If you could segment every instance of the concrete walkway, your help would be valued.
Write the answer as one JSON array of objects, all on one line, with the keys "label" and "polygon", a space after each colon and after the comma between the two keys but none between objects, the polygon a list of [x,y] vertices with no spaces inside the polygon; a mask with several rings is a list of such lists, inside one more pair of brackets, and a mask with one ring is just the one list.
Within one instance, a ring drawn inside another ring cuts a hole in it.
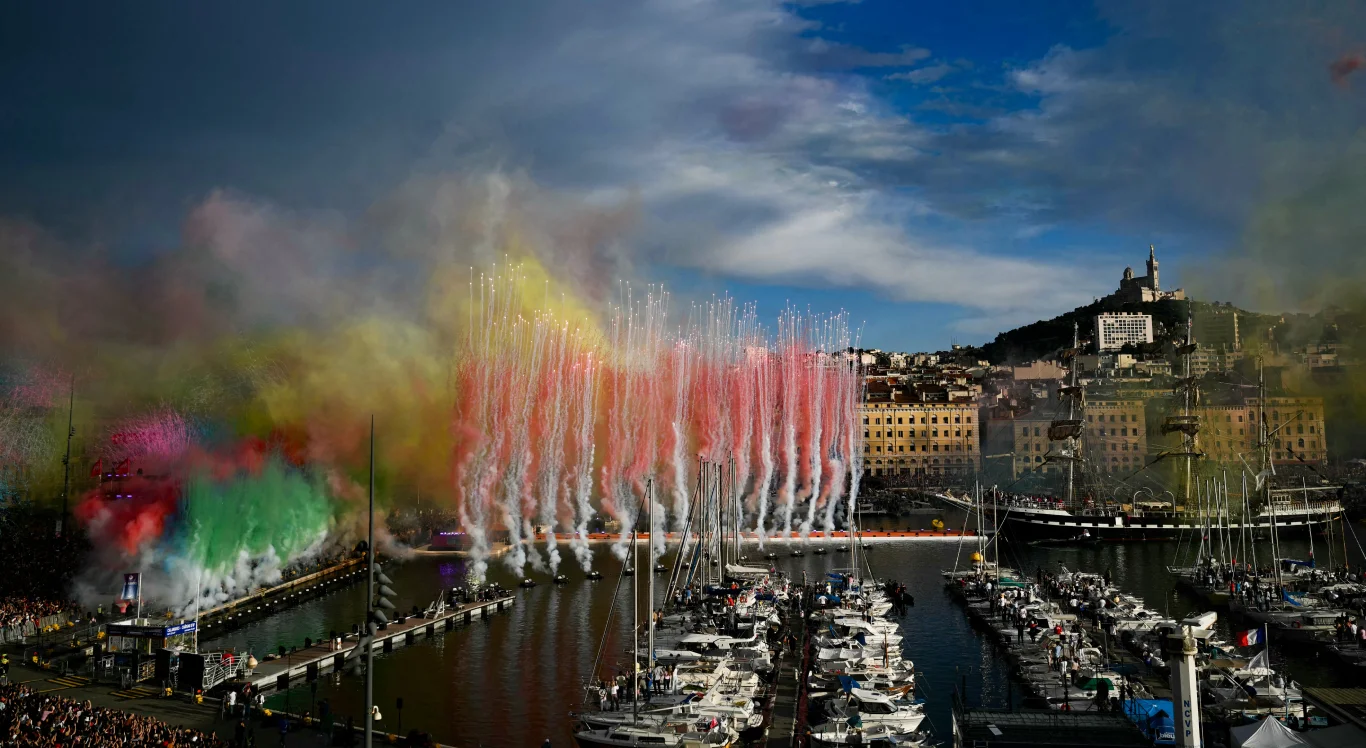
[{"label": "concrete walkway", "polygon": [[[235,720],[226,721],[219,718],[220,701],[208,699],[201,705],[182,695],[163,699],[153,688],[141,687],[125,691],[109,684],[90,683],[84,678],[62,676],[24,664],[12,663],[9,681],[28,686],[36,691],[79,701],[89,701],[93,705],[156,718],[168,723],[211,733],[230,743],[235,737]],[[327,746],[326,736],[321,730],[303,727],[296,722],[291,722],[291,730],[282,741],[275,722],[261,726],[259,718],[253,730],[256,746]],[[387,736],[376,733],[375,744],[388,744]],[[356,746],[361,744],[358,732]]]}]

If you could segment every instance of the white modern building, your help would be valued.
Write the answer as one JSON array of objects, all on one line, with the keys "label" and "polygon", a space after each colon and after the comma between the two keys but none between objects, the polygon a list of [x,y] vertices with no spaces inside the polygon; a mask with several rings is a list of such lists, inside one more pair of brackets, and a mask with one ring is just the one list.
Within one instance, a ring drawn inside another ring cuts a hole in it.
[{"label": "white modern building", "polygon": [[1118,350],[1126,344],[1153,343],[1153,325],[1151,315],[1136,313],[1121,312],[1098,314],[1096,324],[1098,350],[1102,352]]}]

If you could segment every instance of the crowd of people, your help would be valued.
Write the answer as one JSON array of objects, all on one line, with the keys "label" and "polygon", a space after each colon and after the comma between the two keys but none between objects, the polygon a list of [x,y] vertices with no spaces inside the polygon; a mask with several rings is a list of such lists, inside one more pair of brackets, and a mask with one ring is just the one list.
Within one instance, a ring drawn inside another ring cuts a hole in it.
[{"label": "crowd of people", "polygon": [[7,746],[67,746],[78,745],[87,748],[166,747],[227,748],[227,744],[212,735],[186,728],[170,725],[154,718],[90,705],[89,701],[77,701],[49,694],[39,693],[26,686],[5,684],[0,686],[0,743]]},{"label": "crowd of people", "polygon": [[0,628],[22,625],[26,623],[38,623],[45,617],[66,613],[70,614],[76,612],[76,608],[72,603],[62,601],[38,599],[18,596],[14,597],[0,598]]}]

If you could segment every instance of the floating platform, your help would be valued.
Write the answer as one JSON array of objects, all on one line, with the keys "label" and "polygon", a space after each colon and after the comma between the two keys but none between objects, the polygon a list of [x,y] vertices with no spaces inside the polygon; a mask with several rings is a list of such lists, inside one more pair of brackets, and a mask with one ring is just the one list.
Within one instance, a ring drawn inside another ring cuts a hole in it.
[{"label": "floating platform", "polygon": [[[342,640],[341,650],[336,650],[326,641],[308,648],[296,651],[284,657],[259,662],[257,667],[249,674],[232,682],[239,684],[250,683],[258,691],[263,693],[275,690],[285,690],[294,684],[316,680],[321,674],[346,665],[346,655],[357,647],[357,635],[349,634]],[[483,618],[515,603],[515,597],[509,596],[492,600],[468,604],[446,610],[432,617],[410,617],[403,621],[388,624],[386,628],[376,633],[372,647],[374,652],[389,652],[396,648],[414,643],[418,638],[433,637],[451,630],[459,624],[467,624],[476,618]]]},{"label": "floating platform", "polygon": [[[859,541],[865,543],[878,543],[921,540],[928,541],[958,540],[978,537],[977,533],[971,531],[941,530],[926,529],[901,531],[863,531],[858,533]],[[824,532],[814,531],[804,538],[799,535],[770,535],[764,539],[764,543],[791,545],[814,544],[848,544],[850,534],[845,531]],[[623,535],[617,533],[589,533],[585,540],[590,543],[619,543]],[[741,533],[741,540],[745,543],[759,543],[759,537],[755,532]],[[569,542],[573,536],[567,533],[555,533],[556,542]],[[643,532],[638,534],[638,542],[647,542],[651,533]],[[666,540],[673,541],[679,540],[679,533],[665,533]],[[544,542],[548,537],[543,532],[535,535],[536,542]]]},{"label": "floating platform", "polygon": [[200,613],[198,620],[202,638],[221,635],[234,628],[279,612],[294,605],[365,579],[365,558],[350,558],[321,570],[254,593]]}]

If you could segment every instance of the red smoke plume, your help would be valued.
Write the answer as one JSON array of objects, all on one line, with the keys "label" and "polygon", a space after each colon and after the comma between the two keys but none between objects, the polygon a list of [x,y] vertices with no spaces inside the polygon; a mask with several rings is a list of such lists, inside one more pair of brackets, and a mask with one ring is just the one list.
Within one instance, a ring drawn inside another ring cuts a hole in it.
[{"label": "red smoke plume", "polygon": [[1366,56],[1359,52],[1344,55],[1328,66],[1333,83],[1345,87],[1349,84],[1348,78],[1355,71],[1366,66]]}]

